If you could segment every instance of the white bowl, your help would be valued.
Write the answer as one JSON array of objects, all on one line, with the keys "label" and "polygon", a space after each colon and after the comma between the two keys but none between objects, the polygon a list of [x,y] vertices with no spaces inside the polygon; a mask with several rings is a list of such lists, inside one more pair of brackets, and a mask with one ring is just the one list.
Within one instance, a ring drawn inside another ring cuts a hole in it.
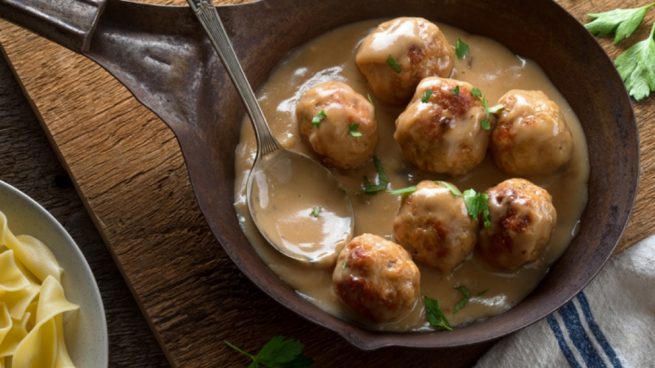
[{"label": "white bowl", "polygon": [[43,207],[26,195],[3,181],[0,181],[0,210],[6,215],[9,227],[14,234],[26,234],[37,238],[47,245],[54,254],[63,270],[62,283],[67,297],[70,301],[80,306],[79,310],[65,315],[64,321],[66,342],[73,363],[79,368],[104,368],[108,366],[108,339],[105,313],[99,290],[91,270],[83,255],[72,238],[53,216],[48,213]]}]

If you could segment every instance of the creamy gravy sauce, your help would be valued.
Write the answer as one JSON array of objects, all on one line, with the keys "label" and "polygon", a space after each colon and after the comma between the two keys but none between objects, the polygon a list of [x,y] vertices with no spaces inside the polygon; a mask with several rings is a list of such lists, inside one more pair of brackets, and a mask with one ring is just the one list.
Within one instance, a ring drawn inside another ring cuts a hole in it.
[{"label": "creamy gravy sauce", "polygon": [[[559,105],[572,133],[574,144],[572,160],[560,173],[546,177],[528,177],[534,183],[543,187],[551,193],[559,218],[550,243],[541,259],[513,273],[497,272],[474,254],[450,275],[444,275],[419,263],[422,294],[437,299],[453,326],[504,312],[524,298],[546,274],[549,265],[561,255],[576,232],[578,222],[587,201],[588,158],[586,142],[580,123],[569,105],[535,62],[517,56],[500,44],[487,38],[468,34],[456,28],[437,23],[452,45],[458,37],[470,45],[470,59],[456,61],[452,78],[466,81],[480,88],[492,105],[509,89],[541,90]],[[370,93],[364,78],[358,71],[354,61],[358,43],[382,20],[374,20],[347,25],[317,38],[291,53],[276,69],[258,93],[260,102],[274,134],[286,148],[311,155],[310,149],[300,140],[295,117],[295,105],[302,94],[317,83],[332,80],[344,81],[365,96]],[[345,319],[358,321],[337,299],[331,284],[332,268],[305,265],[287,258],[266,243],[252,223],[246,204],[246,180],[255,156],[255,139],[250,123],[245,120],[236,154],[235,207],[244,232],[257,252],[276,274],[304,297],[328,312]],[[390,188],[395,189],[418,183],[422,179],[451,181],[462,190],[472,187],[481,192],[508,178],[496,168],[488,155],[484,162],[467,175],[456,178],[418,172],[403,162],[400,150],[393,137],[395,119],[405,107],[386,106],[373,97],[379,129],[379,139],[376,154],[381,160],[391,183]],[[334,171],[342,186],[350,194],[356,215],[354,236],[366,232],[393,239],[393,220],[401,204],[401,198],[383,192],[372,196],[360,193],[363,176],[376,177],[372,163],[362,169],[346,172]],[[423,316],[423,304],[418,302],[413,311],[398,321],[369,327],[382,330],[425,330],[429,328]],[[451,311],[461,296],[454,288],[462,285],[471,290],[472,297],[468,305],[456,314]],[[304,179],[302,171],[295,174],[301,185]],[[316,204],[306,203],[303,208],[311,208]],[[299,228],[300,232],[314,230]]]}]

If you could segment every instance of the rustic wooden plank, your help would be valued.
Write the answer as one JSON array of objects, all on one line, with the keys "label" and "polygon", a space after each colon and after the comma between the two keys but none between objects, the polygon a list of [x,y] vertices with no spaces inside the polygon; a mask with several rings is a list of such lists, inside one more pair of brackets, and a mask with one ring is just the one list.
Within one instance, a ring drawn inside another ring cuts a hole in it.
[{"label": "rustic wooden plank", "polygon": [[111,262],[109,253],[76,192],[72,182],[58,161],[44,134],[36,117],[24,97],[5,60],[0,56],[0,131],[0,179],[15,186],[39,202],[54,216],[61,222],[74,239],[84,254],[94,274],[103,299],[107,318],[109,337],[109,366],[139,368],[167,366],[165,357],[127,288],[115,264]]},{"label": "rustic wooden plank", "polygon": [[[0,41],[36,110],[47,134],[75,182],[78,190],[171,363],[178,366],[205,367],[243,363],[242,359],[224,346],[222,340],[227,339],[253,351],[276,333],[302,339],[307,345],[307,353],[316,358],[320,366],[348,366],[364,364],[368,366],[433,365],[441,363],[457,366],[470,365],[490,344],[450,351],[414,351],[406,349],[387,349],[373,353],[359,352],[333,334],[300,319],[271,300],[252,285],[231,263],[211,235],[195,203],[178,146],[172,134],[156,116],[133,99],[130,93],[101,68],[84,58],[5,22],[0,22]],[[655,113],[655,100],[635,105],[642,142],[642,174],[637,204],[621,245],[621,250],[652,232],[655,217],[649,215],[655,205],[648,200],[654,192],[653,142],[655,135],[648,123]],[[603,10],[618,6],[636,6],[638,1],[603,0],[594,2],[566,0],[559,2],[581,21],[588,11]],[[620,50],[605,39],[600,42],[613,57]],[[626,43],[630,44],[646,35],[645,29]],[[167,0],[159,3],[182,4],[181,0]]]}]

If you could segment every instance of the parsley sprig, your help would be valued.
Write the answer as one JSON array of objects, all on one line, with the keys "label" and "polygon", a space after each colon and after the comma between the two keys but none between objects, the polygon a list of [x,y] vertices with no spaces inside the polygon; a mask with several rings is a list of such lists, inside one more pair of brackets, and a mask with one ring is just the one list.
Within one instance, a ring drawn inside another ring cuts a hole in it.
[{"label": "parsley sprig", "polygon": [[490,228],[491,226],[490,213],[488,205],[488,194],[483,192],[479,193],[473,189],[469,189],[463,192],[463,197],[468,214],[474,219],[478,221],[482,218],[482,221],[485,228]]},{"label": "parsley sprig", "polygon": [[267,368],[306,368],[312,366],[313,360],[302,354],[303,344],[299,341],[294,339],[290,339],[280,336],[275,336],[265,344],[259,352],[255,355],[245,351],[227,341],[224,341],[225,344],[234,350],[247,357],[252,361],[247,368],[269,367]]},{"label": "parsley sprig", "polygon": [[425,91],[421,98],[421,102],[424,103],[428,103],[430,99],[433,94],[433,90],[429,89]]},{"label": "parsley sprig", "polygon": [[314,207],[313,206],[312,210],[310,214],[310,216],[317,218],[319,217],[322,210],[322,207],[318,206]]},{"label": "parsley sprig", "polygon": [[349,125],[349,133],[352,137],[357,138],[361,137],[362,135],[362,134],[359,130],[359,128],[360,124],[356,123],[354,123]]},{"label": "parsley sprig", "polygon": [[[457,197],[461,197],[462,193],[454,184],[444,181],[433,181],[433,182],[442,186],[449,190],[453,196]],[[389,193],[393,195],[404,195],[413,193],[417,190],[417,186],[410,186],[408,187],[402,188],[390,191]]]},{"label": "parsley sprig", "polygon": [[655,41],[654,37],[655,29],[654,23],[648,38],[635,44],[628,49],[616,58],[615,63],[616,67],[628,90],[630,95],[638,101],[642,100],[650,95],[651,92],[655,91]]},{"label": "parsley sprig", "polygon": [[439,330],[453,331],[453,330],[449,322],[444,313],[441,309],[437,300],[426,296],[424,296],[425,315],[427,320],[431,326]]},{"label": "parsley sprig", "polygon": [[469,45],[464,42],[459,38],[458,38],[456,42],[455,48],[455,52],[458,59],[462,60],[463,59],[468,55],[469,55],[470,50]]},{"label": "parsley sprig", "polygon": [[[629,93],[636,101],[640,101],[649,96],[655,89],[655,43],[655,25],[654,23],[648,38],[634,44],[615,59],[614,63]],[[655,3],[651,3],[641,7],[626,9],[617,9],[600,13],[591,13],[587,16],[592,20],[584,26],[593,34],[599,36],[606,36],[614,34],[614,43],[618,43],[633,34],[642,23],[647,12]]]},{"label": "parsley sprig", "polygon": [[482,104],[485,111],[485,116],[480,122],[482,129],[487,130],[491,130],[491,116],[496,114],[506,107],[502,104],[498,104],[490,107],[486,98],[482,93],[480,89],[474,86],[471,91],[471,95],[479,100]]},{"label": "parsley sprig", "polygon": [[608,36],[614,34],[614,38],[613,42],[617,44],[632,35],[637,29],[643,21],[648,10],[655,5],[655,3],[651,3],[638,8],[620,9],[615,9],[610,11],[597,13],[592,13],[586,14],[591,21],[584,25],[586,29],[596,36]]},{"label": "parsley sprig", "polygon": [[365,175],[362,190],[365,194],[374,194],[386,190],[389,184],[389,180],[385,173],[384,168],[381,161],[377,156],[373,156],[374,165],[376,169],[377,175],[377,183],[371,182]]},{"label": "parsley sprig", "polygon": [[458,302],[455,305],[453,309],[453,313],[455,314],[462,310],[469,302],[471,293],[469,289],[464,286],[460,286],[455,288],[462,296]]}]

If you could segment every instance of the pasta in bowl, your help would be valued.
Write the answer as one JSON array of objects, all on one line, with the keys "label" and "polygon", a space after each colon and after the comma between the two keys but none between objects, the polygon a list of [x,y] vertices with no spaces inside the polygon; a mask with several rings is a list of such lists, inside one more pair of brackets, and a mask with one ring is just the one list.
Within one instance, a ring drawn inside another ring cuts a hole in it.
[{"label": "pasta in bowl", "polygon": [[0,181],[0,367],[107,367],[107,332],[103,306],[92,273],[75,243],[56,220],[34,201],[8,184]]}]

